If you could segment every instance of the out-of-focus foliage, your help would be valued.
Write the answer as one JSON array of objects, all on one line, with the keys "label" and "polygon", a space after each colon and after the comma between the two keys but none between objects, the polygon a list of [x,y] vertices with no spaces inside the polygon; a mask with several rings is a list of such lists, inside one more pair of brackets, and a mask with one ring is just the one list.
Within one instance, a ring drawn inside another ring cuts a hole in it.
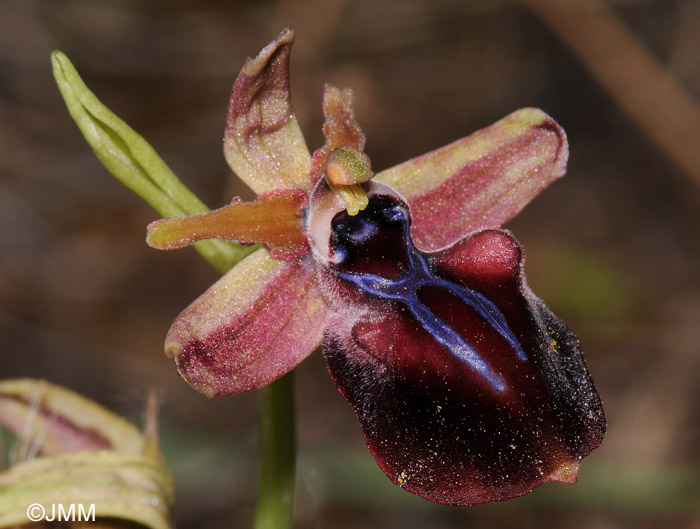
[{"label": "out-of-focus foliage", "polygon": [[52,520],[57,518],[56,509],[61,508],[80,517],[118,518],[154,529],[169,529],[174,500],[174,485],[172,477],[163,463],[158,444],[156,393],[151,394],[145,413],[146,427],[143,433],[119,416],[67,389],[35,379],[0,380],[0,425],[14,434],[17,440],[11,453],[11,466],[0,473],[0,527],[11,527],[47,517]]}]

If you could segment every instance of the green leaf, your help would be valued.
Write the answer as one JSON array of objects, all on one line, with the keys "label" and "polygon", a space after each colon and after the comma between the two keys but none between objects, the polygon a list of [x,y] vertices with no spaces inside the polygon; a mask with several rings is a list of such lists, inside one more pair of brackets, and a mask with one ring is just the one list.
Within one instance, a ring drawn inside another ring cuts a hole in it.
[{"label": "green leaf", "polygon": [[81,505],[86,512],[94,504],[94,516],[99,517],[119,518],[136,522],[152,529],[169,529],[170,512],[174,501],[174,486],[172,478],[162,462],[147,455],[110,451],[87,451],[66,453],[32,460],[15,465],[0,475],[0,527],[10,527],[24,524],[29,521],[27,513],[28,507],[35,504],[42,505],[46,513],[50,515],[52,506],[61,504],[66,508]]},{"label": "green leaf", "polygon": [[[144,435],[137,428],[121,417],[90,400],[70,390],[41,380],[29,379],[10,379],[0,381],[0,424],[25,444],[30,452],[36,451],[39,455],[53,455],[68,451],[110,449],[134,453],[142,453],[144,446]],[[30,439],[41,440],[37,447],[30,446]]]},{"label": "green leaf", "polygon": [[42,519],[41,510],[52,518],[59,504],[65,511],[80,515],[79,509],[89,517],[114,518],[133,521],[152,529],[168,529],[175,496],[173,478],[163,462],[158,445],[157,398],[154,391],[149,393],[145,413],[145,428],[143,433],[119,416],[84,397],[65,388],[34,379],[0,380],[0,425],[16,435],[15,465],[0,473],[0,528],[22,525],[28,522],[30,514]]},{"label": "green leaf", "polygon": [[[150,145],[136,132],[100,102],[84,83],[67,57],[61,51],[54,51],[51,56],[53,71],[59,89],[70,113],[99,160],[117,179],[139,196],[164,217],[182,216],[210,211],[176,176]],[[217,240],[206,240],[193,245],[218,271],[223,273],[258,247],[244,247],[234,243]]]}]

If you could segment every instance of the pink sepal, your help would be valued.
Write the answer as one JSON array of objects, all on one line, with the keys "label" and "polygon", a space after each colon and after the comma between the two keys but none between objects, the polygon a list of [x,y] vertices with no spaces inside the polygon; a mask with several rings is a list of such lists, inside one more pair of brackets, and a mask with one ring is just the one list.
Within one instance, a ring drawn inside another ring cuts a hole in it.
[{"label": "pink sepal", "polygon": [[329,316],[329,310],[317,289],[311,263],[304,257],[286,261],[272,259],[264,249],[260,249],[239,263],[178,316],[167,335],[165,345],[166,353],[175,359],[179,373],[191,386],[210,397],[237,394],[261,388],[292,370],[319,345]]},{"label": "pink sepal", "polygon": [[413,219],[411,231],[415,245],[426,252],[446,247],[471,232],[483,229],[500,227],[522,210],[528,203],[552,182],[565,174],[568,157],[568,143],[563,129],[542,110],[527,108],[515,112],[492,125],[458,141],[379,173],[374,179],[388,184],[398,191],[409,203]]}]

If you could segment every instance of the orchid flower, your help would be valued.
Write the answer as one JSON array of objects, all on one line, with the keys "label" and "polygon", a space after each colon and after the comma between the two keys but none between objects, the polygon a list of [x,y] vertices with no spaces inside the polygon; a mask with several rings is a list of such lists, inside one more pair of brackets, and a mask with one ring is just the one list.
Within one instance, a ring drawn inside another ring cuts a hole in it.
[{"label": "orchid flower", "polygon": [[232,170],[259,195],[248,204],[235,197],[231,204],[212,212],[156,221],[148,227],[148,243],[167,250],[211,238],[264,245],[239,263],[179,315],[166,336],[165,352],[174,358],[182,378],[207,396],[233,395],[263,387],[292,370],[321,343],[331,377],[360,420],[369,449],[386,475],[400,487],[440,504],[468,505],[520,496],[547,481],[575,482],[581,459],[599,445],[605,433],[604,414],[574,333],[533,294],[525,282],[523,250],[514,237],[500,227],[565,171],[569,148],[563,130],[541,110],[523,109],[466,138],[375,175],[364,149],[365,137],[353,115],[353,91],[326,86],[323,100],[325,144],[310,156],[291,105],[288,68],[294,33],[289,27],[255,57],[247,60],[233,87],[225,131],[224,154]]}]

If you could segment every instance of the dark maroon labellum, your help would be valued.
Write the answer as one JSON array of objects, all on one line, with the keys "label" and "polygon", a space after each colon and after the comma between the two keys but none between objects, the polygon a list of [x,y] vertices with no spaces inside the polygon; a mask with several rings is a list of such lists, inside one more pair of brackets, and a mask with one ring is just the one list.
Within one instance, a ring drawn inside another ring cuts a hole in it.
[{"label": "dark maroon labellum", "polygon": [[434,254],[421,252],[411,243],[409,207],[395,196],[374,194],[367,209],[353,217],[342,211],[332,219],[330,247],[336,264],[325,264],[322,286],[338,307],[324,339],[325,356],[335,383],[354,408],[362,424],[367,443],[382,469],[394,482],[412,492],[441,503],[468,505],[518,496],[549,480],[574,482],[580,459],[598,446],[606,430],[602,407],[582,358],[576,337],[524,284],[521,247],[508,232],[488,229],[473,234]]}]

